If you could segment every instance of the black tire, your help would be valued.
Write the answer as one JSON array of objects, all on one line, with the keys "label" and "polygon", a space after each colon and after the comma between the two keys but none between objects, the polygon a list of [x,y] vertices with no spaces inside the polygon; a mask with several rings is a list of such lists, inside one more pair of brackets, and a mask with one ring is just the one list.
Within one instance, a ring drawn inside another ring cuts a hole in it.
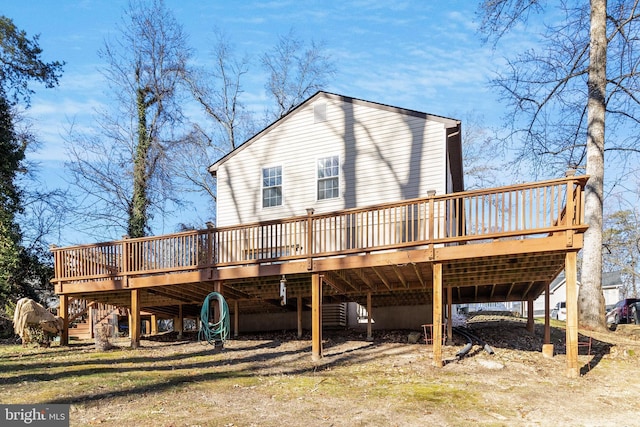
[{"label": "black tire", "polygon": [[638,303],[636,303],[632,305],[631,304],[630,309],[631,317],[630,322],[632,322],[637,325],[640,324],[640,311],[638,307]]}]

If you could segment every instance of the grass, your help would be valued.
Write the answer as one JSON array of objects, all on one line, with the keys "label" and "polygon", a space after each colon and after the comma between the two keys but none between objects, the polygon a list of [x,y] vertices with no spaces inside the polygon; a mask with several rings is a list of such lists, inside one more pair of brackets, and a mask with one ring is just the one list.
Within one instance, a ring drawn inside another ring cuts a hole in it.
[{"label": "grass", "polygon": [[[70,403],[72,425],[154,426],[239,425],[281,426],[286,425],[389,425],[383,420],[395,420],[396,425],[452,425],[465,424],[504,425],[503,420],[529,416],[530,407],[544,408],[550,399],[556,402],[574,402],[575,390],[591,388],[564,377],[566,367],[563,356],[551,360],[542,358],[539,352],[499,349],[494,359],[508,365],[504,370],[490,371],[478,367],[471,357],[467,363],[453,363],[442,369],[433,368],[429,353],[424,345],[386,344],[351,342],[334,343],[325,349],[325,358],[319,363],[311,362],[308,341],[240,340],[230,342],[222,352],[196,343],[156,343],[143,341],[143,347],[134,351],[125,346],[101,353],[87,345],[42,349],[0,344],[0,403]],[[602,374],[636,367],[633,349],[629,348],[626,356],[612,364],[606,357],[590,374],[595,380]],[[566,394],[558,399],[548,394],[558,390]],[[476,358],[486,357],[482,352]]]},{"label": "grass", "polygon": [[[125,347],[103,352],[96,352],[89,346],[41,349],[7,345],[0,346],[0,393],[4,404],[70,403],[74,414],[90,424],[94,421],[101,423],[152,425],[151,420],[168,416],[178,425],[187,420],[198,421],[201,403],[236,396],[239,400],[278,402],[282,405],[294,403],[305,406],[320,399],[330,401],[378,402],[379,407],[392,402],[398,410],[411,412],[417,404],[424,410],[431,410],[451,402],[464,402],[463,407],[479,400],[475,394],[449,384],[428,383],[413,374],[406,376],[407,369],[398,369],[379,363],[376,358],[355,362],[345,357],[345,362],[318,368],[306,354],[291,350],[260,353],[251,350],[234,353],[216,352],[193,343],[172,349],[170,345],[132,350]],[[229,424],[243,419],[248,422],[256,415],[245,409],[249,413],[235,412]],[[134,410],[131,404],[142,396],[145,401],[143,408]],[[97,411],[101,414],[97,421],[89,417]],[[206,416],[197,422],[209,423]],[[281,362],[277,359],[282,356],[289,359]],[[115,411],[108,408],[122,408]]]}]

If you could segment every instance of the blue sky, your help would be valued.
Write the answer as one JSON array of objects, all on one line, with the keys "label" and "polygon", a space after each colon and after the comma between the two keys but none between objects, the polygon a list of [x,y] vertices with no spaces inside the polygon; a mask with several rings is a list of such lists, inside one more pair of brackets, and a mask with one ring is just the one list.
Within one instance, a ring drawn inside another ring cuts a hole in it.
[{"label": "blue sky", "polygon": [[[195,51],[193,59],[205,65],[210,59],[215,27],[225,32],[237,52],[244,52],[255,58],[273,46],[279,36],[293,29],[300,38],[324,42],[328,53],[336,61],[337,76],[326,90],[336,93],[463,120],[469,115],[482,116],[486,125],[498,125],[503,111],[494,91],[486,83],[503,61],[504,52],[520,50],[528,41],[528,34],[518,33],[501,44],[503,51],[494,51],[490,45],[483,45],[476,31],[476,1],[375,1],[353,0],[314,2],[288,1],[240,1],[165,0],[183,26]],[[29,35],[39,34],[45,60],[59,60],[67,62],[58,88],[46,90],[37,86],[28,115],[34,120],[34,130],[42,144],[38,152],[30,154],[30,158],[40,163],[42,180],[51,186],[64,185],[66,157],[62,138],[72,122],[77,129],[90,128],[93,124],[92,112],[108,101],[102,76],[98,70],[102,65],[97,53],[106,39],[114,34],[128,1],[118,0],[25,0],[5,2],[1,12]],[[266,101],[263,70],[254,62],[251,74],[244,84],[245,103],[261,111]],[[155,234],[173,232],[176,225],[169,220],[153,229]]]}]

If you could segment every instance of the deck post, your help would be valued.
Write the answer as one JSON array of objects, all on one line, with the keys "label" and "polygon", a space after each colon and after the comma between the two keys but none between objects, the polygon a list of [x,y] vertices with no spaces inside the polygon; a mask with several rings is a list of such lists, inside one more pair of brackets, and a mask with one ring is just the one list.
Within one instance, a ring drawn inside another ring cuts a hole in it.
[{"label": "deck post", "polygon": [[534,333],[535,329],[534,318],[534,302],[532,297],[527,298],[527,323],[526,328],[528,332],[533,333]]},{"label": "deck post", "polygon": [[442,263],[434,263],[433,266],[433,342],[432,346],[433,350],[433,365],[439,368],[443,366],[442,359],[442,297]]},{"label": "deck post", "polygon": [[436,222],[434,216],[435,216],[434,199],[436,192],[435,190],[430,190],[427,192],[429,197],[428,206],[428,247],[433,259],[435,249],[434,242],[433,244],[435,234],[435,230],[434,230]]},{"label": "deck post", "polygon": [[235,299],[234,304],[234,337],[238,337],[239,333],[239,301]]},{"label": "deck post", "polygon": [[447,321],[447,339],[446,341],[448,345],[452,345],[453,341],[453,333],[452,326],[453,322],[452,303],[452,287],[448,285],[447,290],[447,316],[448,314]]},{"label": "deck post", "polygon": [[566,344],[567,376],[570,378],[575,378],[579,376],[578,357],[578,318],[577,295],[577,252],[567,252],[565,258],[566,297]]},{"label": "deck post", "polygon": [[131,289],[131,328],[130,332],[131,346],[133,348],[138,348],[140,344],[141,319],[140,316],[140,289]]},{"label": "deck post", "polygon": [[311,285],[312,289],[312,361],[319,361],[322,357],[322,280],[319,273],[313,273]]},{"label": "deck post", "polygon": [[298,329],[297,335],[298,339],[302,338],[303,333],[302,324],[303,303],[302,296],[298,296],[297,299],[297,331]]},{"label": "deck post", "polygon": [[128,328],[128,338],[131,338],[132,336],[132,329],[133,331],[132,322],[132,313],[131,309],[127,309]]},{"label": "deck post", "polygon": [[90,338],[93,339],[95,338],[95,315],[93,307],[88,308],[88,322],[90,330]]},{"label": "deck post", "polygon": [[152,313],[150,323],[151,323],[150,328],[150,334],[153,335],[157,335],[158,331],[157,324],[157,317],[154,313],[153,315]]},{"label": "deck post", "polygon": [[545,296],[544,300],[545,306],[545,312],[544,317],[545,321],[544,328],[544,336],[542,352],[544,357],[552,358],[554,354],[554,345],[551,343],[550,332],[550,283],[546,283]]},{"label": "deck post", "polygon": [[63,322],[63,328],[61,333],[60,344],[62,346],[67,346],[69,343],[69,324],[68,320],[69,318],[68,311],[69,299],[68,295],[61,295],[59,301],[59,305],[58,316],[62,318]]},{"label": "deck post", "polygon": [[313,232],[313,218],[314,208],[306,208],[307,216],[307,241],[306,243],[307,247],[306,251],[307,257],[307,269],[312,271],[313,267],[313,243],[314,239]]},{"label": "deck post", "polygon": [[[128,274],[130,270],[131,266],[131,261],[129,251],[129,246],[126,241],[130,236],[124,235],[122,238],[121,246],[122,266],[123,282],[125,288],[129,287],[129,276]],[[129,331],[131,332],[131,328]]]},{"label": "deck post", "polygon": [[209,221],[206,224],[207,228],[206,241],[206,246],[207,250],[206,255],[206,260],[205,264],[208,266],[214,265],[213,242],[215,234],[215,224]]},{"label": "deck post", "polygon": [[178,315],[176,319],[174,321],[174,331],[177,331],[177,337],[178,339],[182,339],[183,335],[183,309],[182,304],[178,304]]},{"label": "deck post", "polygon": [[372,328],[372,296],[371,292],[367,292],[367,336],[366,340],[369,341],[373,341]]}]

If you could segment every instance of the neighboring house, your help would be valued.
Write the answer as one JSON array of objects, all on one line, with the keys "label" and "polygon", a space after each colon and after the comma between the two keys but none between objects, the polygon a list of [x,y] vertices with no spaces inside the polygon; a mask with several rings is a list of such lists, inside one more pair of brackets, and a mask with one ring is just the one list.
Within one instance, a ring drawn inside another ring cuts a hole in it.
[{"label": "neighboring house", "polygon": [[[607,272],[602,274],[602,288],[606,307],[610,307],[623,298],[623,287],[621,271],[615,272]],[[564,272],[561,272],[550,285],[550,290],[549,297],[551,310],[560,302],[565,302],[566,298],[566,282]],[[543,292],[534,302],[534,315],[540,317],[544,315],[545,294]],[[580,284],[580,277],[578,277],[578,291]]]},{"label": "neighboring house", "polygon": [[318,92],[281,119],[272,124],[211,166],[209,170],[217,179],[217,205],[216,226],[221,227],[305,215],[308,209],[313,209],[316,214],[389,202],[425,197],[432,191],[439,195],[463,191],[463,180],[460,121],[324,92]]},{"label": "neighboring house", "polygon": [[509,301],[505,302],[496,302],[482,303],[460,304],[455,307],[456,311],[460,313],[469,313],[483,311],[507,311],[517,313],[521,313],[523,305],[521,301]]},{"label": "neighboring house", "polygon": [[605,307],[607,307],[607,310],[617,303],[619,301],[624,298],[624,287],[621,275],[622,274],[621,270],[616,272],[611,272],[603,273],[602,280],[602,286],[605,302]]}]

